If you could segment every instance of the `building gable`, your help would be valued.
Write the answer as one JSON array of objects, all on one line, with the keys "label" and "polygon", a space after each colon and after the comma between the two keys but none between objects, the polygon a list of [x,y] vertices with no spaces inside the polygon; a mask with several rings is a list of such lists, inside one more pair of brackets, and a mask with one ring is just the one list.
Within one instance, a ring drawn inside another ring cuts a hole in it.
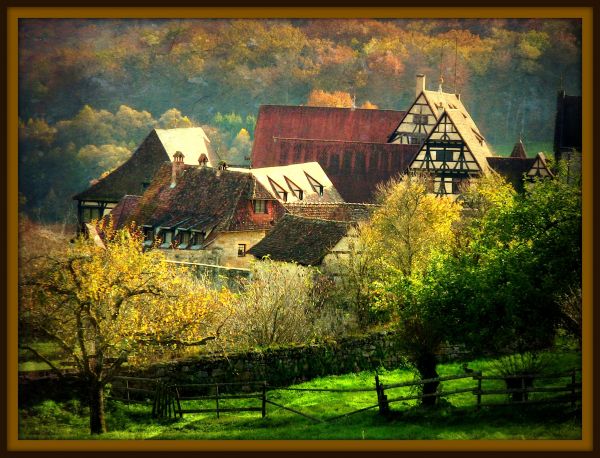
[{"label": "building gable", "polygon": [[552,177],[553,175],[548,166],[545,157],[541,152],[537,154],[534,162],[530,169],[527,172],[527,177],[532,178],[539,177],[541,178]]},{"label": "building gable", "polygon": [[421,144],[425,139],[435,125],[437,120],[437,116],[428,101],[423,91],[415,100],[402,121],[390,138],[390,143],[409,144]]},{"label": "building gable", "polygon": [[409,166],[409,170],[432,173],[434,177],[434,192],[441,194],[457,194],[459,183],[471,176],[479,175],[483,170],[473,150],[469,144],[463,137],[456,124],[446,111],[440,118],[430,134],[424,142],[415,158]]}]

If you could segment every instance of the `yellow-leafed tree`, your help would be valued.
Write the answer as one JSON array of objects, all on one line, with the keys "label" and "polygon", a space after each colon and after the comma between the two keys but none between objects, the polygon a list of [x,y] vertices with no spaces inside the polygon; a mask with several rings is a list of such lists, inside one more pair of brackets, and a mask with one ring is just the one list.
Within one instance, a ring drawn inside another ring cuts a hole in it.
[{"label": "yellow-leafed tree", "polygon": [[371,227],[371,241],[387,267],[397,271],[407,277],[424,268],[430,260],[431,254],[449,249],[455,241],[452,227],[460,218],[461,205],[447,197],[438,197],[429,191],[433,185],[429,176],[407,174],[397,179],[393,179],[379,189],[379,195],[382,205],[373,215]]},{"label": "yellow-leafed tree", "polygon": [[[103,233],[102,242],[97,238],[81,238],[59,255],[31,259],[22,270],[26,272],[21,279],[20,298],[20,319],[28,334],[40,336],[56,344],[74,365],[78,375],[88,390],[91,434],[106,432],[104,410],[104,390],[127,360],[131,364],[143,362],[152,350],[202,345],[217,337],[219,329],[229,314],[228,308],[233,299],[227,290],[215,290],[204,285],[184,269],[169,266],[160,250],[144,250],[142,246],[143,237],[134,226],[116,232],[110,224],[100,229]],[[61,376],[61,370],[45,355],[20,336],[20,347],[29,349]]]},{"label": "yellow-leafed tree", "polygon": [[[375,211],[370,225],[363,235],[369,235],[364,240],[377,253],[382,290],[378,298],[384,308],[389,308],[395,316],[403,353],[418,372],[422,380],[437,378],[437,354],[445,336],[439,329],[445,322],[427,307],[415,306],[408,298],[416,286],[422,284],[424,272],[434,264],[437,256],[450,252],[454,247],[457,239],[455,227],[461,217],[461,204],[448,197],[439,197],[428,191],[433,188],[432,178],[426,175],[408,174],[392,181],[380,189],[381,207]],[[423,405],[436,403],[435,395],[439,382],[428,382],[423,385]]]},{"label": "yellow-leafed tree", "polygon": [[351,108],[353,102],[350,94],[346,92],[340,91],[329,92],[313,89],[308,98],[307,105],[310,106],[332,107],[345,108]]}]

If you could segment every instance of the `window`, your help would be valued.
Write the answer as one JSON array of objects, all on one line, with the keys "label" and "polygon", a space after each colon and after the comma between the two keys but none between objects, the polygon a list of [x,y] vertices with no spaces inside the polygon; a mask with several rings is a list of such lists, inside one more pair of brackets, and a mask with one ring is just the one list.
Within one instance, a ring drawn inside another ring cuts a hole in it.
[{"label": "window", "polygon": [[246,244],[238,244],[238,257],[245,257],[246,253]]},{"label": "window", "polygon": [[449,162],[453,160],[453,156],[452,151],[442,150],[438,151],[436,151],[436,161],[438,161]]},{"label": "window", "polygon": [[100,208],[96,207],[83,207],[82,210],[82,218],[83,222],[90,222],[90,221],[99,219],[101,217],[100,212]]},{"label": "window", "polygon": [[312,189],[320,195],[318,196],[323,196],[324,190],[324,186],[311,176],[308,173],[304,172]]},{"label": "window", "polygon": [[283,176],[288,186],[291,191],[298,199],[299,200],[303,200],[303,190],[297,185],[287,177]]},{"label": "window", "polygon": [[429,124],[428,123],[428,115],[416,114],[413,115],[413,120],[414,124],[425,125]]},{"label": "window", "polygon": [[268,213],[267,206],[267,201],[263,200],[253,200],[253,209],[254,213]]},{"label": "window", "polygon": [[273,190],[280,200],[285,201],[283,202],[287,201],[287,192],[284,188],[269,177],[269,181]]},{"label": "window", "polygon": [[163,248],[170,248],[173,240],[173,232],[171,231],[164,231],[161,237],[161,243],[160,247]]},{"label": "window", "polygon": [[147,228],[144,228],[144,239],[147,241],[153,241],[154,239],[154,233],[153,228],[149,227],[145,227]]},{"label": "window", "polygon": [[461,190],[461,185],[462,181],[460,178],[456,178],[456,177],[452,179],[452,193],[455,194],[459,194]]},{"label": "window", "polygon": [[181,231],[179,234],[178,239],[179,243],[178,248],[182,249],[186,249],[189,246],[191,238],[191,235],[189,231]]}]

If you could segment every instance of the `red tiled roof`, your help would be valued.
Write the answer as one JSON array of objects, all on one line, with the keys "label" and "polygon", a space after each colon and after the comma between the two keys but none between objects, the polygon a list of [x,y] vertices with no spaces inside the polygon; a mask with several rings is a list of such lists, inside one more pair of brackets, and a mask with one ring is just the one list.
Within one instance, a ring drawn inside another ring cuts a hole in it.
[{"label": "red tiled roof", "polygon": [[[177,226],[200,230],[214,229],[220,231],[267,229],[272,227],[270,218],[254,222],[247,213],[248,203],[256,189],[261,187],[250,174],[226,170],[222,171],[213,168],[184,165],[182,171],[178,174],[175,187],[171,187],[172,163],[165,163],[161,167],[141,199],[136,209],[129,217],[129,221],[134,221],[139,225],[170,227]],[[276,208],[277,218],[286,211],[278,201],[272,201]]]},{"label": "red tiled roof", "polygon": [[368,219],[377,206],[372,204],[354,203],[339,202],[333,203],[315,203],[297,202],[295,203],[288,203],[284,205],[290,214],[307,218],[320,219],[335,221],[357,222]]},{"label": "red tiled roof", "polygon": [[129,217],[135,210],[142,196],[125,195],[113,209],[110,213],[114,227],[118,229],[122,228],[125,224]]},{"label": "red tiled roof", "polygon": [[[298,106],[262,105],[259,110],[252,153],[252,167],[263,167],[264,161],[272,162],[273,158],[275,137],[286,138],[386,143],[406,114],[402,111],[388,110]],[[258,163],[254,162],[256,158],[264,158]]]}]

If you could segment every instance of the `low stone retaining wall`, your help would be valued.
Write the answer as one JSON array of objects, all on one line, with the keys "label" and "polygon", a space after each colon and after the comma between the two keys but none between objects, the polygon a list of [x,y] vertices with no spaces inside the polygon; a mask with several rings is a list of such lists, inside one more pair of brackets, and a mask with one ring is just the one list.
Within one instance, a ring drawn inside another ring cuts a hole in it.
[{"label": "low stone retaining wall", "polygon": [[161,378],[170,383],[195,383],[240,382],[255,380],[266,380],[271,386],[284,386],[321,376],[342,374],[367,370],[374,370],[380,367],[392,368],[404,365],[395,333],[382,331],[365,336],[347,337],[334,341],[308,345],[267,349],[260,351],[243,352],[226,355],[205,355],[192,359],[176,361],[154,365],[144,370],[138,370],[124,375],[153,378]]}]

